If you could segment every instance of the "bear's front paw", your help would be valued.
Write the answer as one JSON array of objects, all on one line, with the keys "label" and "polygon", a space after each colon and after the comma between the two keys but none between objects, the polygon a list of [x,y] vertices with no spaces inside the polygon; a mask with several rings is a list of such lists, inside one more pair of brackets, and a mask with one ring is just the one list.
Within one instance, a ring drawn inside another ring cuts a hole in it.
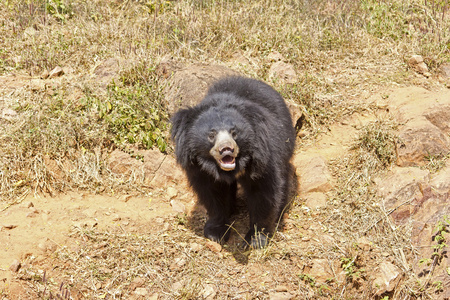
[{"label": "bear's front paw", "polygon": [[221,243],[225,242],[229,239],[230,233],[230,227],[224,224],[219,224],[211,222],[208,221],[205,225],[204,229],[204,233],[205,237],[215,242]]},{"label": "bear's front paw", "polygon": [[247,243],[247,244],[246,248],[250,247],[254,249],[259,249],[264,248],[268,245],[269,241],[269,237],[267,233],[259,231],[258,231],[250,230],[246,235],[245,239]]}]

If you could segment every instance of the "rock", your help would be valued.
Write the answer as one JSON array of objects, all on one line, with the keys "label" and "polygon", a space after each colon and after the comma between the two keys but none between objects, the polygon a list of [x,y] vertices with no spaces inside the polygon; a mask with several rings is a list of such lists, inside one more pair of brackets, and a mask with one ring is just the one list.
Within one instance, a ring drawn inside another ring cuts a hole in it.
[{"label": "rock", "polygon": [[193,252],[197,252],[196,253],[201,251],[204,247],[201,245],[197,243],[193,242],[194,243],[190,243],[190,248]]},{"label": "rock", "polygon": [[148,292],[146,288],[138,287],[140,288],[136,288],[134,292],[134,294],[140,296],[144,296],[144,297],[148,295]]},{"label": "rock", "polygon": [[302,127],[304,121],[303,108],[302,106],[295,103],[289,102],[287,102],[287,105],[291,113],[291,114],[293,125],[298,132]]},{"label": "rock", "polygon": [[403,123],[405,124],[411,120],[425,115],[427,111],[434,108],[439,109],[443,105],[450,105],[450,91],[448,90],[436,92],[431,92],[421,87],[409,87],[405,88],[399,88],[389,95],[388,109],[393,115],[399,123]]},{"label": "rock", "polygon": [[278,61],[274,63],[273,63],[270,68],[268,72],[269,76],[269,79],[273,80],[274,79],[279,79],[284,82],[286,83],[290,83],[291,84],[296,82],[298,78],[294,68],[291,64],[286,63],[282,61]]},{"label": "rock", "polygon": [[205,284],[202,289],[201,294],[204,300],[205,299],[214,299],[217,293],[217,289],[216,289],[215,285],[211,284]]},{"label": "rock", "polygon": [[296,168],[296,173],[298,177],[300,191],[304,194],[314,192],[325,192],[329,191],[332,187],[331,182],[331,175],[327,167],[326,162],[324,158],[320,156],[314,156],[312,157],[308,156],[296,155],[294,158],[294,165]]},{"label": "rock", "polygon": [[174,72],[173,76],[169,80],[164,92],[166,105],[170,116],[180,109],[190,106],[194,106],[199,103],[206,94],[208,87],[214,82],[223,77],[230,75],[237,75],[236,72],[226,67],[219,65],[213,65],[195,64]]},{"label": "rock", "polygon": [[422,117],[410,121],[399,131],[398,138],[396,141],[397,163],[400,166],[422,166],[426,164],[426,156],[432,156],[445,155],[450,152],[450,138],[445,135],[440,129],[424,118]]},{"label": "rock", "polygon": [[187,190],[188,188],[187,179],[185,175],[180,166],[178,166],[174,157],[167,155],[163,161],[149,184],[153,186],[166,187],[170,184],[170,185],[177,184],[177,189],[183,189],[183,186]]},{"label": "rock", "polygon": [[40,75],[40,78],[43,79],[47,79],[49,77],[49,73],[45,68]]},{"label": "rock", "polygon": [[397,285],[401,278],[401,273],[399,268],[392,264],[388,262],[382,262],[375,270],[375,278],[372,286],[375,291],[375,296],[379,296],[386,292],[391,292]]},{"label": "rock", "polygon": [[18,225],[14,224],[3,224],[2,227],[9,230],[16,228]]},{"label": "rock", "polygon": [[166,191],[167,196],[169,199],[173,199],[174,198],[178,195],[178,191],[174,188],[172,187],[168,187]]},{"label": "rock", "polygon": [[126,66],[130,65],[130,62],[126,60],[115,57],[114,58],[110,58],[103,61],[98,65],[94,69],[93,73],[96,78],[94,79],[103,87],[105,87],[112,82],[111,81],[119,76],[119,72]]},{"label": "rock", "polygon": [[64,179],[65,174],[64,173],[59,166],[57,161],[53,159],[51,159],[49,155],[45,155],[44,158],[44,164],[48,173],[48,175],[52,176],[55,179],[59,181]]},{"label": "rock", "polygon": [[440,76],[445,79],[449,79],[450,77],[450,63],[446,62],[448,63],[444,63],[439,66],[438,71],[439,76]]},{"label": "rock", "polygon": [[157,293],[155,293],[151,295],[148,299],[149,300],[158,300],[159,296],[159,294]]},{"label": "rock", "polygon": [[311,192],[313,193],[309,193],[304,196],[306,200],[305,203],[306,206],[314,210],[317,209],[324,207],[327,205],[326,196],[324,193],[316,192]]},{"label": "rock", "polygon": [[35,36],[38,32],[33,26],[29,26],[31,27],[27,27],[24,31],[23,34],[24,38],[27,38]]},{"label": "rock", "polygon": [[222,246],[220,244],[209,240],[208,242],[207,240],[206,246],[207,248],[216,253],[217,253],[221,252],[222,248]]},{"label": "rock", "polygon": [[61,76],[65,73],[64,72],[62,68],[58,66],[56,66],[51,72],[50,70],[49,77],[49,78],[53,78]]},{"label": "rock", "polygon": [[44,238],[40,240],[38,244],[38,248],[43,252],[48,252],[52,253],[56,251],[57,249],[57,244],[48,238]]},{"label": "rock", "polygon": [[170,203],[172,207],[173,210],[177,213],[184,213],[186,212],[186,208],[184,204],[176,200],[171,200]]},{"label": "rock", "polygon": [[0,118],[10,121],[14,120],[17,116],[18,115],[16,111],[13,110],[8,108],[3,108],[0,115]]},{"label": "rock", "polygon": [[279,285],[281,286],[277,286],[275,289],[276,292],[286,292],[288,291],[288,287],[283,285]]},{"label": "rock", "polygon": [[177,291],[183,288],[183,282],[179,281],[174,283],[173,282],[172,289],[172,290]]},{"label": "rock", "polygon": [[408,61],[409,65],[414,66],[420,63],[424,62],[423,57],[420,55],[413,55]]},{"label": "rock", "polygon": [[407,202],[417,197],[422,197],[422,187],[428,184],[430,176],[429,172],[430,171],[412,167],[403,168],[399,167],[394,167],[384,179],[376,179],[377,193],[383,200],[385,207],[388,211],[395,208],[397,214],[404,210],[409,212],[410,208]]},{"label": "rock", "polygon": [[[438,105],[436,105],[431,108],[424,113],[424,115],[428,121],[445,133],[450,135],[450,100],[449,103],[445,103]],[[450,94],[449,97],[450,99]]]},{"label": "rock", "polygon": [[369,241],[366,237],[362,236],[363,237],[358,238],[357,242],[356,242],[358,247],[362,250],[364,251],[368,251],[372,248],[373,244],[373,243]]},{"label": "rock", "polygon": [[20,206],[20,207],[25,208],[30,208],[34,207],[34,204],[30,201],[23,201]]},{"label": "rock", "polygon": [[130,156],[129,154],[117,149],[112,152],[108,158],[108,163],[110,168],[113,173],[120,175],[130,175],[137,170],[142,170],[143,165],[142,161],[136,159]]},{"label": "rock", "polygon": [[275,51],[268,54],[267,59],[271,62],[284,61],[284,57],[279,52]]},{"label": "rock", "polygon": [[418,73],[425,75],[428,73],[428,68],[424,61],[422,56],[418,55],[413,55],[409,60],[408,62],[409,66],[416,70]]},{"label": "rock", "polygon": [[116,214],[112,214],[111,217],[113,222],[114,221],[116,222],[121,220],[122,219],[119,215],[115,213]]},{"label": "rock", "polygon": [[31,90],[36,92],[37,91],[45,91],[46,89],[46,85],[44,80],[42,79],[31,79],[29,85],[29,86]]},{"label": "rock", "polygon": [[185,266],[186,265],[186,261],[185,259],[181,257],[176,257],[173,262],[170,266],[169,268],[172,270],[177,270]]},{"label": "rock", "polygon": [[450,160],[447,160],[447,162],[446,166],[437,173],[433,175],[431,181],[430,179],[430,184],[433,190],[436,192],[441,194],[450,193]]},{"label": "rock", "polygon": [[294,296],[288,292],[270,292],[269,295],[269,299],[272,300],[289,300],[294,298]]},{"label": "rock", "polygon": [[151,178],[159,169],[162,163],[166,158],[167,156],[159,151],[159,150],[155,148],[155,149],[140,151],[139,154],[143,155],[144,166],[144,170],[146,178]]},{"label": "rock", "polygon": [[181,63],[178,62],[171,58],[163,58],[156,68],[155,71],[157,75],[166,79],[172,76],[176,71],[181,69],[182,67]]},{"label": "rock", "polygon": [[14,260],[11,264],[9,268],[12,272],[16,272],[15,273],[19,271],[21,267],[21,262],[18,260]]},{"label": "rock", "polygon": [[334,278],[334,274],[330,266],[330,262],[326,259],[313,259],[311,268],[308,272],[307,274],[313,278],[315,279],[316,284],[321,284],[325,283],[328,279]]},{"label": "rock", "polygon": [[121,199],[123,202],[127,202],[134,196],[132,195],[123,195],[122,197],[121,195]]}]

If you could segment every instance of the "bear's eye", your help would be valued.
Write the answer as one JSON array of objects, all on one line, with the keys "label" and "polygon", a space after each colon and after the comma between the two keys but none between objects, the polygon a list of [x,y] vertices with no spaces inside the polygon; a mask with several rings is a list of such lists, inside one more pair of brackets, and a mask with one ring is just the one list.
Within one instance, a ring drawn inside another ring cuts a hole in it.
[{"label": "bear's eye", "polygon": [[231,135],[233,139],[236,139],[237,135],[237,133],[235,129],[232,129],[230,132]]},{"label": "bear's eye", "polygon": [[217,131],[213,130],[209,132],[208,138],[210,142],[213,142],[215,138],[217,133],[215,132]]}]

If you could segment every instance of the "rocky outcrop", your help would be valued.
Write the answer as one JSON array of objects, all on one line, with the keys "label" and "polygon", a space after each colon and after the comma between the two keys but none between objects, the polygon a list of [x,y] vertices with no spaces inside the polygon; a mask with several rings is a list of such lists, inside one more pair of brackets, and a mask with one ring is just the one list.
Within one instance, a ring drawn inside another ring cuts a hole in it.
[{"label": "rocky outcrop", "polygon": [[426,164],[429,157],[437,157],[447,155],[450,151],[450,140],[449,136],[450,118],[450,91],[436,92],[432,93],[422,88],[416,87],[410,87],[397,90],[390,97],[389,110],[395,117],[400,124],[396,145],[397,155],[397,164],[400,166],[422,166]]},{"label": "rocky outcrop", "polygon": [[166,105],[167,106],[170,116],[179,109],[185,107],[194,106],[200,102],[205,95],[209,86],[215,81],[223,77],[231,75],[238,75],[236,72],[226,67],[219,65],[213,65],[195,64],[179,70],[172,71],[172,76],[168,78],[168,81],[164,92]]}]

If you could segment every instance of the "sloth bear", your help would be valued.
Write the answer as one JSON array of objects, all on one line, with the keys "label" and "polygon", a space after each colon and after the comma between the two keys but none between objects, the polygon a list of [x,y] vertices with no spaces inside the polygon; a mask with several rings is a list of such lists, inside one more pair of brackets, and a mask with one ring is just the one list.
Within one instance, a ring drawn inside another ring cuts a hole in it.
[{"label": "sloth bear", "polygon": [[292,123],[290,113],[281,95],[270,86],[258,80],[235,76],[222,79],[210,87],[204,99],[196,106],[179,110],[172,118],[172,138],[175,143],[175,152],[177,161],[185,171],[189,181],[197,195],[200,203],[207,209],[208,219],[204,227],[204,236],[219,243],[228,240],[230,233],[230,217],[234,210],[238,182],[243,190],[250,218],[250,229],[244,238],[250,247],[261,248],[266,246],[278,220],[288,204],[288,197],[291,172],[290,159],[293,153],[296,135]]}]

